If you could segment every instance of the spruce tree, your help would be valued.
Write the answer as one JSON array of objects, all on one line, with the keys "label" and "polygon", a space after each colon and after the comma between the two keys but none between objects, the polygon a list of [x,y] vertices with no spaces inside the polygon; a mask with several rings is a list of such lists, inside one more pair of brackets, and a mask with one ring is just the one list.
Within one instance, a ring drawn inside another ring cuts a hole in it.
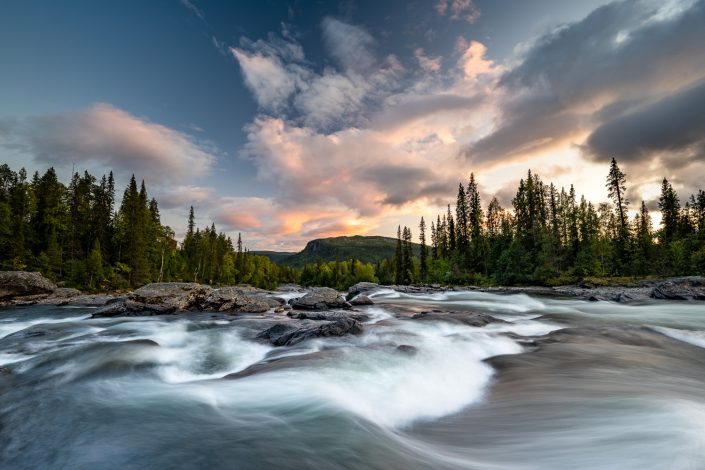
[{"label": "spruce tree", "polygon": [[420,260],[420,279],[422,283],[426,282],[427,276],[427,250],[425,232],[426,227],[425,222],[422,216],[419,226],[420,253],[419,262]]}]

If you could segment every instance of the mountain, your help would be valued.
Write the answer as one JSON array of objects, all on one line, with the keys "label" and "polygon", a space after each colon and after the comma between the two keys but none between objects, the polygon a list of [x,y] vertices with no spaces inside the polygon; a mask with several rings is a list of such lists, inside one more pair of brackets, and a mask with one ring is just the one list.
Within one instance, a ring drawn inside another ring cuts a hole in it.
[{"label": "mountain", "polygon": [[[276,263],[300,268],[309,263],[313,263],[319,260],[326,261],[340,261],[354,259],[367,263],[374,263],[383,259],[393,257],[395,253],[397,238],[378,236],[343,236],[310,240],[304,249],[297,253],[269,251],[258,251],[253,253],[266,256]],[[418,255],[419,245],[414,244],[414,250]]]}]

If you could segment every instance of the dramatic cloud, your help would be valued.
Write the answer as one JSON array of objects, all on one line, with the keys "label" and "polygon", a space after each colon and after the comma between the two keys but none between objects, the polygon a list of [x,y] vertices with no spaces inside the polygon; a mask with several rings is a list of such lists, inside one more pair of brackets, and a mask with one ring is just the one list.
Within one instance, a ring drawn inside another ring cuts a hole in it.
[{"label": "dramatic cloud", "polygon": [[504,97],[500,106],[501,119],[493,132],[477,141],[466,150],[471,161],[484,161],[503,158],[508,154],[530,154],[535,151],[570,142],[579,143],[599,122],[600,118],[619,108],[624,112],[664,98],[705,77],[705,58],[700,47],[705,41],[705,2],[665,3],[627,1],[612,3],[597,9],[581,21],[561,27],[539,38],[526,49],[517,66],[505,72],[497,87]]},{"label": "dramatic cloud", "polygon": [[[240,155],[253,163],[261,180],[274,185],[278,194],[267,205],[268,223],[250,224],[261,239],[294,244],[296,237],[362,231],[413,215],[433,213],[453,199],[458,180],[465,181],[471,171],[478,175],[486,204],[494,194],[508,207],[518,180],[531,167],[560,186],[577,183],[577,190],[596,200],[604,198],[604,160],[616,156],[628,171],[632,198],[652,199],[659,178],[677,176],[684,194],[699,183],[693,174],[702,174],[705,127],[701,111],[705,102],[705,57],[700,46],[705,43],[705,1],[633,1],[616,2],[600,7],[581,20],[560,26],[517,48],[514,56],[499,64],[489,59],[486,46],[477,40],[458,38],[455,50],[446,56],[431,57],[418,47],[405,63],[393,56],[382,57],[376,52],[380,46],[366,29],[327,17],[321,25],[324,44],[335,65],[320,70],[307,63],[300,45],[287,36],[254,43],[244,40],[237,58],[246,81],[264,111],[246,127],[247,141]],[[479,12],[471,1],[440,1],[435,5],[438,15],[473,21]],[[251,60],[252,56],[268,60],[266,78],[253,79],[264,68]],[[248,225],[239,215],[233,221]],[[664,163],[671,168],[664,176]]]},{"label": "dramatic cloud", "polygon": [[695,86],[634,111],[607,121],[594,131],[586,141],[586,151],[597,159],[606,160],[617,154],[624,160],[640,160],[653,156],[661,156],[668,160],[671,165],[686,164],[689,158],[697,158],[705,160],[705,80]]},{"label": "dramatic cloud", "polygon": [[100,103],[82,111],[34,117],[16,121],[3,139],[5,144],[26,154],[38,162],[59,166],[75,164],[110,169],[125,173],[133,172],[156,184],[190,180],[208,174],[216,158],[214,149],[186,134],[132,115],[108,104]]}]

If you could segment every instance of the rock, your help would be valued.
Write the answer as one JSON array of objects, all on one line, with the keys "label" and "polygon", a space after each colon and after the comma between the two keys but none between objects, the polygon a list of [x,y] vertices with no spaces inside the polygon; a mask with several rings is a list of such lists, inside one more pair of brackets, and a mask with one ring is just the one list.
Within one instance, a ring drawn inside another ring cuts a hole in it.
[{"label": "rock", "polygon": [[275,346],[290,346],[301,342],[308,339],[322,337],[343,336],[347,334],[358,334],[362,332],[362,325],[358,321],[348,318],[324,323],[319,325],[298,327],[284,323],[278,323],[258,334],[256,338],[266,340]]},{"label": "rock", "polygon": [[374,303],[370,298],[363,294],[361,294],[350,300],[350,305],[356,306],[373,305]]},{"label": "rock", "polygon": [[370,282],[359,282],[349,288],[346,296],[346,300],[350,301],[352,299],[361,294],[371,292],[380,288],[379,284],[374,283]]},{"label": "rock", "polygon": [[223,288],[211,290],[202,303],[202,308],[209,311],[226,312],[226,311],[235,312],[262,313],[267,311],[272,308],[280,307],[281,303],[275,299],[267,297],[263,294],[267,291],[256,291],[239,287],[223,287]]},{"label": "rock", "polygon": [[396,351],[407,355],[415,355],[418,351],[416,347],[409,345],[403,344],[396,347]]},{"label": "rock", "polygon": [[483,313],[459,311],[451,311],[445,312],[434,311],[430,312],[423,312],[415,314],[411,318],[412,320],[431,321],[442,321],[476,327],[482,327],[492,323],[506,323],[505,321]]},{"label": "rock", "polygon": [[292,318],[302,320],[330,321],[334,321],[351,318],[358,321],[365,321],[369,319],[368,315],[361,313],[352,313],[336,311],[335,312],[327,311],[290,311],[287,315]]},{"label": "rock", "polygon": [[695,276],[671,279],[660,283],[655,286],[651,294],[651,298],[670,300],[705,300],[705,277]]},{"label": "rock", "polygon": [[52,297],[57,298],[61,298],[65,299],[75,297],[82,295],[82,293],[79,289],[71,288],[59,287],[52,292]]},{"label": "rock", "polygon": [[342,296],[339,292],[333,289],[325,287],[314,288],[314,289],[302,297],[293,301],[292,305],[294,309],[324,310],[330,308],[350,308],[351,306]]},{"label": "rock", "polygon": [[161,310],[178,310],[182,311],[198,307],[212,290],[210,287],[195,283],[171,282],[148,284],[136,290],[128,296],[128,300],[138,304],[143,304],[147,306],[157,306]]},{"label": "rock", "polygon": [[91,317],[92,318],[111,317],[128,315],[129,313],[127,309],[126,303],[124,300],[123,302],[109,303],[95,311]]},{"label": "rock", "polygon": [[11,369],[10,369],[6,367],[0,367],[0,375],[11,375],[12,373]]},{"label": "rock", "polygon": [[38,295],[47,295],[53,293],[57,288],[55,284],[37,272],[13,271],[0,272],[0,300],[7,300],[19,297]]},{"label": "rock", "polygon": [[109,303],[95,312],[91,317],[134,316],[143,316],[169,314],[179,311],[184,311],[192,309],[198,309],[212,289],[207,286],[195,283],[184,283],[175,282],[171,283],[158,283],[148,284],[134,291],[125,298],[121,298]]}]

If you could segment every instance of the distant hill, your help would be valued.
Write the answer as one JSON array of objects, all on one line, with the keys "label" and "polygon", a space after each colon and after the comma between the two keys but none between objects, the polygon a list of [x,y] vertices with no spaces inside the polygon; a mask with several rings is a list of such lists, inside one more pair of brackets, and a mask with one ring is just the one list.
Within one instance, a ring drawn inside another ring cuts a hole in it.
[{"label": "distant hill", "polygon": [[[309,241],[304,249],[297,253],[269,251],[258,251],[254,254],[266,256],[276,263],[300,268],[309,263],[313,263],[319,260],[326,261],[340,261],[354,259],[367,263],[372,263],[394,256],[397,242],[396,238],[377,236],[343,236],[326,238]],[[418,255],[419,245],[415,244],[414,249]]]}]

